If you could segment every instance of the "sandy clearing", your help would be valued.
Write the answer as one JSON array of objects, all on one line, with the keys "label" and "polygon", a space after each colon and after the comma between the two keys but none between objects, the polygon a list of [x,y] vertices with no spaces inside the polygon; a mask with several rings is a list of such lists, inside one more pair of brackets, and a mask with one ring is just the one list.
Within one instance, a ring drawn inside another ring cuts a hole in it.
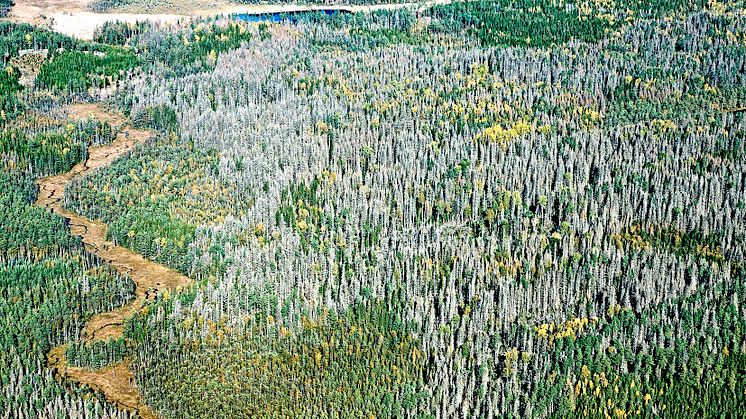
[{"label": "sandy clearing", "polygon": [[46,16],[54,13],[61,12],[75,13],[86,11],[89,0],[15,0],[15,4],[11,10],[9,17],[11,21],[24,22],[39,25],[46,26]]},{"label": "sandy clearing", "polygon": [[65,107],[63,111],[69,119],[77,120],[92,119],[96,119],[103,122],[106,122],[112,125],[120,127],[124,125],[124,118],[120,114],[113,112],[109,112],[102,109],[101,105],[94,103],[75,103]]},{"label": "sandy clearing", "polygon": [[191,19],[187,15],[165,14],[144,14],[122,13],[97,13],[85,11],[87,12],[63,13],[54,13],[48,16],[52,29],[57,32],[81,39],[88,40],[93,39],[95,29],[107,22],[118,21],[133,23],[140,21],[150,21],[155,23],[168,24],[173,24],[183,20]]},{"label": "sandy clearing", "polygon": [[26,87],[33,87],[36,78],[40,70],[42,65],[47,58],[48,54],[48,50],[35,50],[11,58],[10,65],[20,71],[20,76],[19,83]]}]

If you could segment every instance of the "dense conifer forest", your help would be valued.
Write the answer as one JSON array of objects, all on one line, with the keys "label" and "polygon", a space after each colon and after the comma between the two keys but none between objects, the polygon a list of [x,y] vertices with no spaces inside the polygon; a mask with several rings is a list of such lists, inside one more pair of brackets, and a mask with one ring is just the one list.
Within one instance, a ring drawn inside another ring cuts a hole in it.
[{"label": "dense conifer forest", "polygon": [[[364,13],[311,13],[284,17],[280,22],[245,22],[225,16],[170,24],[109,22],[96,31],[93,42],[77,40],[26,24],[0,22],[0,45],[5,67],[0,76],[0,380],[0,416],[25,418],[452,417],[740,417],[746,410],[746,111],[746,5],[741,1],[480,0]],[[128,264],[137,254],[189,280],[177,286],[145,281]],[[24,70],[13,66],[25,49],[48,51],[32,83],[21,83]],[[111,313],[124,313],[119,332],[96,338],[87,327]],[[44,204],[42,183],[50,176],[62,176],[61,209]],[[92,244],[71,213],[106,227],[105,245]],[[105,388],[111,370],[128,372],[122,387]],[[129,251],[122,260],[103,256],[115,246]],[[81,103],[107,112],[73,113]]]},{"label": "dense conifer forest", "polygon": [[11,8],[14,4],[15,3],[11,0],[0,0],[0,17],[5,17],[8,13]]}]

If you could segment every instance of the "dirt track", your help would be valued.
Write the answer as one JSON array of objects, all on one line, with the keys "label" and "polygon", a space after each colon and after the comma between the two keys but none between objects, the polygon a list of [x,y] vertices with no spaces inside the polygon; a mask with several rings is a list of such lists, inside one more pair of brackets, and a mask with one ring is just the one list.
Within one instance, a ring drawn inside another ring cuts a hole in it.
[{"label": "dirt track", "polygon": [[[88,250],[105,260],[120,272],[129,275],[136,284],[135,299],[124,307],[94,316],[85,325],[82,336],[86,342],[122,337],[124,320],[142,308],[148,298],[163,290],[176,290],[189,284],[190,279],[168,268],[148,260],[137,254],[106,240],[106,225],[86,218],[61,208],[65,186],[73,180],[83,176],[92,170],[106,166],[152,136],[151,131],[139,130],[123,125],[124,121],[119,115],[104,111],[94,104],[72,105],[68,110],[68,116],[74,120],[91,116],[121,126],[121,132],[111,144],[90,148],[88,160],[77,165],[67,173],[38,180],[40,190],[36,205],[48,208],[68,219],[71,232],[82,237],[83,242]],[[156,417],[143,402],[134,381],[129,359],[97,371],[67,366],[65,360],[65,346],[60,346],[49,352],[48,359],[49,365],[61,376],[90,386],[103,392],[107,400],[124,408],[137,411],[143,419],[148,419]]]}]

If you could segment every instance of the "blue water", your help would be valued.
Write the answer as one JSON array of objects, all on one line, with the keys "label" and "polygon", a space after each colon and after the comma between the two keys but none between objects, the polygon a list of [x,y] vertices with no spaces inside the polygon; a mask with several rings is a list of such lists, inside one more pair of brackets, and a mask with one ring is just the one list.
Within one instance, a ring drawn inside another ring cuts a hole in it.
[{"label": "blue water", "polygon": [[247,14],[235,14],[231,16],[235,19],[250,22],[297,22],[301,18],[305,17],[334,16],[341,14],[351,13],[345,10],[331,9],[327,9],[325,10],[301,11],[297,11],[277,13]]}]

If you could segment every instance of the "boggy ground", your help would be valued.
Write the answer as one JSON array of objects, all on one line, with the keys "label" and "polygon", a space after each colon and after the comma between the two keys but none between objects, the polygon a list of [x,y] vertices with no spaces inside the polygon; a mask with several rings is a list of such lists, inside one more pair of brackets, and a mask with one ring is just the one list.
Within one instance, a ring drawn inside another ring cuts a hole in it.
[{"label": "boggy ground", "polygon": [[[191,279],[166,267],[148,260],[137,254],[106,240],[106,224],[91,220],[64,209],[62,203],[65,188],[68,183],[98,168],[105,167],[151,137],[152,132],[125,126],[123,118],[118,114],[106,111],[96,105],[80,104],[71,106],[68,110],[68,116],[73,119],[92,117],[120,126],[121,130],[115,141],[103,146],[90,148],[88,159],[72,168],[69,172],[38,180],[40,189],[36,204],[50,209],[68,219],[71,232],[81,237],[87,249],[105,260],[120,272],[130,276],[136,284],[134,301],[118,309],[96,315],[87,322],[83,331],[83,339],[87,341],[115,339],[123,336],[123,324],[125,319],[142,309],[148,299],[165,290],[177,290],[189,284]],[[137,411],[142,418],[148,419],[156,417],[143,402],[134,382],[129,360],[96,370],[66,366],[65,347],[61,346],[50,351],[48,358],[49,365],[62,377],[87,385],[102,392],[107,400],[127,409]]]}]

